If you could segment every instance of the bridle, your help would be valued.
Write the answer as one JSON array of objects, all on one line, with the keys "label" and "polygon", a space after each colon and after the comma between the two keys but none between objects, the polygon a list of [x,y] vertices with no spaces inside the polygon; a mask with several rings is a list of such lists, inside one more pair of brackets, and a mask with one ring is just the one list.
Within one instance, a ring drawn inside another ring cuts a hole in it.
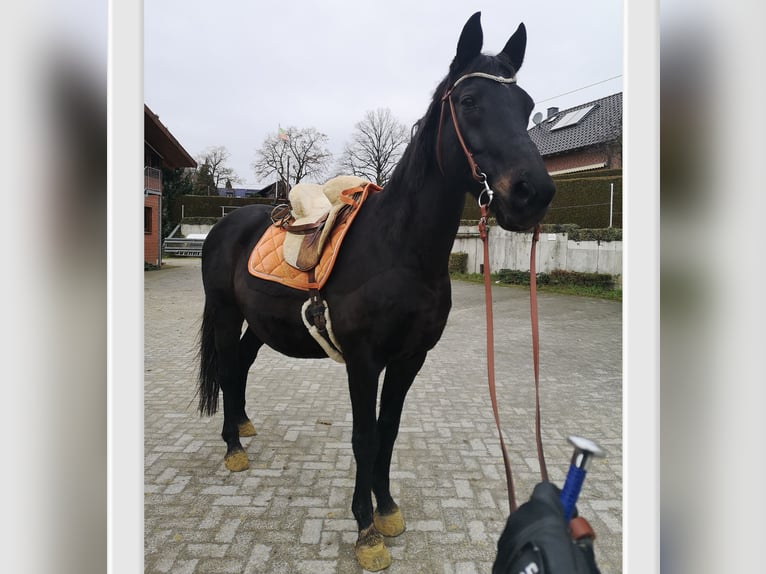
[{"label": "bridle", "polygon": [[[506,477],[510,512],[514,512],[517,507],[509,457],[505,444],[500,423],[496,392],[494,365],[494,351],[492,305],[487,225],[488,209],[494,194],[488,183],[486,174],[480,169],[467,146],[460,130],[454,105],[451,96],[456,86],[467,78],[476,77],[484,78],[504,84],[516,84],[516,77],[507,78],[480,72],[474,72],[460,76],[442,95],[436,146],[436,157],[440,172],[444,175],[441,157],[441,127],[443,123],[445,103],[449,103],[452,123],[459,142],[469,164],[472,177],[484,186],[478,198],[481,215],[478,227],[484,250],[484,263],[483,267],[485,291],[487,336],[487,366],[490,397],[504,462]],[[537,310],[535,253],[540,230],[539,224],[533,232],[530,260],[530,304],[536,405],[535,416],[535,432],[539,464],[542,480],[547,481],[548,477],[543,450],[540,425],[539,376],[539,340]]]},{"label": "bridle", "polygon": [[469,78],[477,77],[491,80],[503,84],[515,84],[517,80],[515,75],[511,78],[489,74],[482,72],[472,72],[459,77],[445,92],[441,99],[441,104],[437,134],[436,149],[436,157],[438,166],[443,176],[444,172],[441,156],[441,127],[443,122],[445,107],[445,103],[449,103],[450,112],[453,126],[459,142],[469,164],[472,177],[484,186],[479,199],[480,206],[482,195],[487,195],[487,207],[492,200],[493,192],[488,184],[486,174],[479,168],[467,146],[460,130],[458,121],[453,101],[451,96],[456,87],[463,81]]}]

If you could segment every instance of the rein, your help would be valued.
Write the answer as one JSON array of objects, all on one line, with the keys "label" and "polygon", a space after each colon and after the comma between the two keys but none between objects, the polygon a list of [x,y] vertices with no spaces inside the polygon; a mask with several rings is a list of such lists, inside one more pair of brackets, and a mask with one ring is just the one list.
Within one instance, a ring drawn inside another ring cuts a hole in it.
[{"label": "rein", "polygon": [[[485,186],[478,198],[481,215],[478,226],[480,237],[483,243],[485,300],[486,304],[487,346],[487,361],[488,381],[491,403],[504,462],[507,486],[510,512],[515,512],[517,506],[510,462],[501,427],[496,392],[494,360],[493,318],[490,273],[487,220],[489,206],[493,198],[493,191],[488,184],[486,174],[480,170],[467,146],[460,130],[454,105],[451,96],[456,86],[466,78],[479,77],[506,84],[516,83],[516,77],[508,78],[477,72],[462,75],[447,89],[442,97],[436,147],[436,157],[440,172],[444,175],[441,157],[441,127],[443,123],[445,103],[449,103],[451,118],[460,145],[467,159],[473,178]],[[536,278],[536,249],[541,225],[537,225],[533,233],[530,260],[530,303],[535,389],[535,431],[538,459],[542,480],[547,481],[548,475],[544,457],[540,424],[539,375],[539,339],[537,309]]]},{"label": "rein", "polygon": [[[488,383],[492,408],[500,443],[505,469],[510,513],[514,512],[517,508],[516,500],[509,457],[504,440],[499,415],[496,393],[494,358],[493,318],[490,274],[487,221],[489,201],[485,204],[480,203],[481,215],[478,226],[480,235],[483,245],[483,256],[484,260],[483,269],[485,291],[487,338],[487,361]],[[535,386],[535,434],[539,466],[542,480],[547,482],[548,478],[547,467],[545,461],[541,433],[541,424],[539,390],[539,337],[536,288],[536,249],[541,225],[537,225],[533,233],[530,260],[530,306]]]}]

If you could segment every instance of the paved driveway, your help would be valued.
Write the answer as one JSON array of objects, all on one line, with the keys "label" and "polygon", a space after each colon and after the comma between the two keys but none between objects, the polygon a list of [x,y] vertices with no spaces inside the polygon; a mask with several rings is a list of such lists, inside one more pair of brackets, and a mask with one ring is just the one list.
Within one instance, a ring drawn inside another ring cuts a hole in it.
[{"label": "paved driveway", "polygon": [[[241,440],[252,462],[249,471],[231,474],[222,466],[226,446],[220,437],[222,414],[202,418],[196,412],[196,339],[203,303],[199,259],[169,259],[161,271],[145,272],[145,573],[360,573],[352,551],[357,529],[350,509],[354,480],[350,408],[344,367],[330,360],[296,360],[263,348],[251,370],[247,391],[248,410],[259,435]],[[392,491],[406,516],[407,532],[387,542],[394,560],[387,573],[483,574],[491,571],[496,542],[507,518],[507,498],[503,465],[487,390],[482,285],[453,283],[453,309],[443,338],[429,356],[409,394],[392,463]],[[550,479],[562,485],[572,452],[565,438],[572,433],[592,438],[607,449],[610,457],[592,463],[577,507],[597,531],[597,558],[603,574],[622,571],[622,480],[621,303],[549,294],[539,294],[542,433]],[[497,286],[493,292],[500,411],[520,504],[528,497],[539,477],[534,436],[534,396],[528,290]]]}]

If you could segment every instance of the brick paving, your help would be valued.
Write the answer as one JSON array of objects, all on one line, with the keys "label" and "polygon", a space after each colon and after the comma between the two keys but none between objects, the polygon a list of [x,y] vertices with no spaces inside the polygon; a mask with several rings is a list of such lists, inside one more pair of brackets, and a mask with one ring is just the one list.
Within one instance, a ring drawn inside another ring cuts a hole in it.
[{"label": "brick paving", "polygon": [[[144,557],[146,573],[362,573],[352,553],[357,533],[351,509],[355,467],[351,447],[351,415],[344,367],[331,360],[292,360],[264,347],[250,372],[247,390],[248,411],[259,434],[241,440],[252,462],[250,470],[231,474],[222,465],[226,446],[220,437],[222,413],[201,418],[196,410],[196,339],[203,303],[199,258],[167,259],[162,270],[145,272],[145,438]],[[387,543],[393,558],[389,573],[489,574],[508,509],[503,463],[487,391],[483,286],[455,281],[453,285],[453,309],[442,340],[429,355],[408,396],[392,463],[392,492],[406,517],[407,531]],[[603,574],[622,571],[622,318],[621,303],[551,294],[539,294],[542,433],[550,480],[562,485],[572,451],[565,437],[574,433],[593,439],[607,449],[610,456],[592,463],[577,507],[597,531],[596,556]],[[498,286],[493,289],[498,397],[519,503],[527,499],[539,477],[534,436],[534,394],[528,290]]]}]

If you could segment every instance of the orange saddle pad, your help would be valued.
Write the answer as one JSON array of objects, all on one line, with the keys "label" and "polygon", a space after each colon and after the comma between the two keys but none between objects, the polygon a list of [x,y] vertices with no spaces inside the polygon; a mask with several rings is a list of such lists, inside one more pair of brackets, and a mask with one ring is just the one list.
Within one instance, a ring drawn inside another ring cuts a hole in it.
[{"label": "orange saddle pad", "polygon": [[361,206],[371,192],[379,191],[381,188],[371,183],[363,187],[358,187],[345,191],[341,194],[352,201],[352,209],[348,216],[335,225],[325,245],[318,263],[314,269],[314,282],[310,281],[308,272],[299,270],[287,263],[283,255],[283,244],[287,232],[282,226],[272,225],[266,230],[252,251],[248,261],[248,271],[253,276],[285,285],[289,287],[307,291],[311,289],[321,289],[329,277],[337,257],[342,242]]}]

